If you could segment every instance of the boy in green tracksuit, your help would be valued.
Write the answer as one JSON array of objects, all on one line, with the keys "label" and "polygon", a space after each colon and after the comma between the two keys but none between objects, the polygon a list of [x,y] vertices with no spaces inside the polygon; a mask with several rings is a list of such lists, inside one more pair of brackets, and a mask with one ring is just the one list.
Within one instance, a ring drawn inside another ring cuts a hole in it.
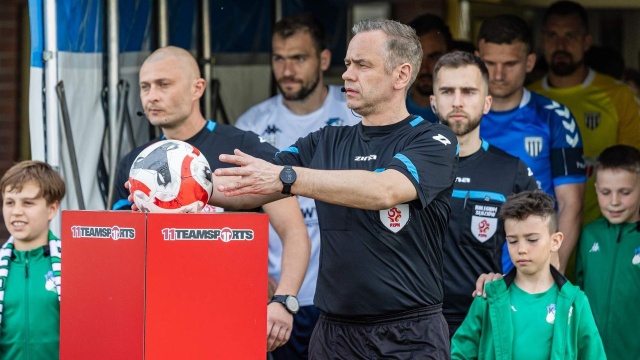
[{"label": "boy in green tracksuit", "polygon": [[640,341],[638,335],[637,326],[640,322],[640,183],[640,151],[633,147],[624,145],[617,145],[605,149],[598,158],[595,167],[595,184],[598,203],[603,216],[587,225],[581,234],[576,262],[576,281],[584,290],[591,304],[594,316],[602,338],[606,354],[609,359],[640,359]]},{"label": "boy in green tracksuit", "polygon": [[550,196],[539,190],[520,193],[510,197],[500,209],[500,216],[503,220],[509,254],[515,268],[501,279],[485,284],[487,298],[476,296],[466,318],[452,339],[452,359],[458,359],[606,359],[603,348],[586,295],[563,277],[550,263],[551,254],[560,248],[564,235],[557,231],[557,221],[554,208],[554,201]]},{"label": "boy in green tracksuit", "polygon": [[5,225],[12,237],[0,248],[0,359],[59,359],[60,268],[61,242],[49,230],[49,223],[57,213],[60,202],[65,193],[65,185],[61,178],[48,164],[37,161],[25,161],[15,165],[6,172],[0,181],[3,204],[2,208]]}]

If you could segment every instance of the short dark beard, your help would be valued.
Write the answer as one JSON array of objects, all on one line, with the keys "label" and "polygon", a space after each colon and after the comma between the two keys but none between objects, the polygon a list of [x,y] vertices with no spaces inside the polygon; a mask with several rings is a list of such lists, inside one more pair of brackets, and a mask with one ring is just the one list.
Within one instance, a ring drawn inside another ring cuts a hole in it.
[{"label": "short dark beard", "polygon": [[450,126],[450,122],[445,118],[444,118],[438,114],[437,114],[440,119],[440,122],[444,125],[448,127],[453,131],[456,136],[463,136],[468,134],[477,128],[480,124],[481,117],[476,121],[470,121],[469,123],[462,127],[456,126]]},{"label": "short dark beard", "polygon": [[296,93],[291,96],[286,94],[278,82],[277,85],[284,98],[289,101],[300,101],[304,100],[315,90],[319,83],[320,79],[320,73],[314,82],[308,87],[303,87]]},{"label": "short dark beard", "polygon": [[[584,61],[583,60],[577,61],[579,62],[574,62],[570,54],[566,53],[571,60],[570,62],[555,63],[552,61],[549,67],[550,70],[554,75],[562,77],[571,75],[574,73],[583,65]],[[553,60],[553,56],[552,59]]]},{"label": "short dark beard", "polygon": [[562,77],[571,75],[574,73],[582,66],[583,62],[581,61],[582,62],[574,63],[569,63],[553,64],[549,67],[551,71],[554,75]]}]

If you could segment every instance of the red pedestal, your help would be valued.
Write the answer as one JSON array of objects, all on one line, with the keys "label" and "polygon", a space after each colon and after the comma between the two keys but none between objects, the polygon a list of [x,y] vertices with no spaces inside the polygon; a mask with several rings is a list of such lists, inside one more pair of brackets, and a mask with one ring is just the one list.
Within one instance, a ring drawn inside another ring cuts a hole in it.
[{"label": "red pedestal", "polygon": [[267,280],[268,216],[260,214],[182,214],[178,215],[101,211],[64,211],[62,215],[62,278],[60,359],[264,359],[266,351],[266,304]]}]

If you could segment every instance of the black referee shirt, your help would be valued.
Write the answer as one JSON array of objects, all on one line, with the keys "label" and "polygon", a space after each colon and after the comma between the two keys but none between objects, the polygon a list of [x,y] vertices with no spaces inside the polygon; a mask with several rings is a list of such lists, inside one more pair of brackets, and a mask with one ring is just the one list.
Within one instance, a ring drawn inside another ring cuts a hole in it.
[{"label": "black referee shirt", "polygon": [[490,272],[502,272],[509,269],[512,265],[507,251],[502,249],[505,242],[504,230],[497,214],[500,207],[509,195],[527,190],[533,190],[537,188],[533,174],[522,161],[483,141],[480,149],[472,155],[460,158],[451,203],[451,213],[444,246],[444,274],[445,294],[443,311],[448,322],[459,325],[466,315],[471,304],[476,281],[480,274]]},{"label": "black referee shirt", "polygon": [[293,146],[278,153],[275,163],[327,170],[353,170],[380,171],[392,169],[401,172],[413,183],[418,194],[418,199],[408,204],[400,204],[392,208],[378,211],[362,210],[316,201],[321,231],[321,248],[319,274],[314,302],[320,310],[335,316],[356,317],[385,315],[440,303],[443,299],[442,246],[450,212],[449,201],[455,176],[458,148],[457,139],[450,129],[440,124],[432,124],[419,117],[411,116],[399,123],[378,127],[359,124],[349,127],[326,127],[298,140]]}]

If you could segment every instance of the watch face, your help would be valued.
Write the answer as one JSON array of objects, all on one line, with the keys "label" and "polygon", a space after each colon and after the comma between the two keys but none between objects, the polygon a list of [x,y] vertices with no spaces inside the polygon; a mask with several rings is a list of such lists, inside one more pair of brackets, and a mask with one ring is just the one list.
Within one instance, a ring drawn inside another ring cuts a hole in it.
[{"label": "watch face", "polygon": [[299,309],[299,303],[296,297],[292,296],[288,296],[286,300],[286,306],[291,312],[296,313]]},{"label": "watch face", "polygon": [[280,177],[282,182],[286,184],[292,184],[296,179],[296,174],[293,170],[289,168],[285,168],[281,173]]}]

